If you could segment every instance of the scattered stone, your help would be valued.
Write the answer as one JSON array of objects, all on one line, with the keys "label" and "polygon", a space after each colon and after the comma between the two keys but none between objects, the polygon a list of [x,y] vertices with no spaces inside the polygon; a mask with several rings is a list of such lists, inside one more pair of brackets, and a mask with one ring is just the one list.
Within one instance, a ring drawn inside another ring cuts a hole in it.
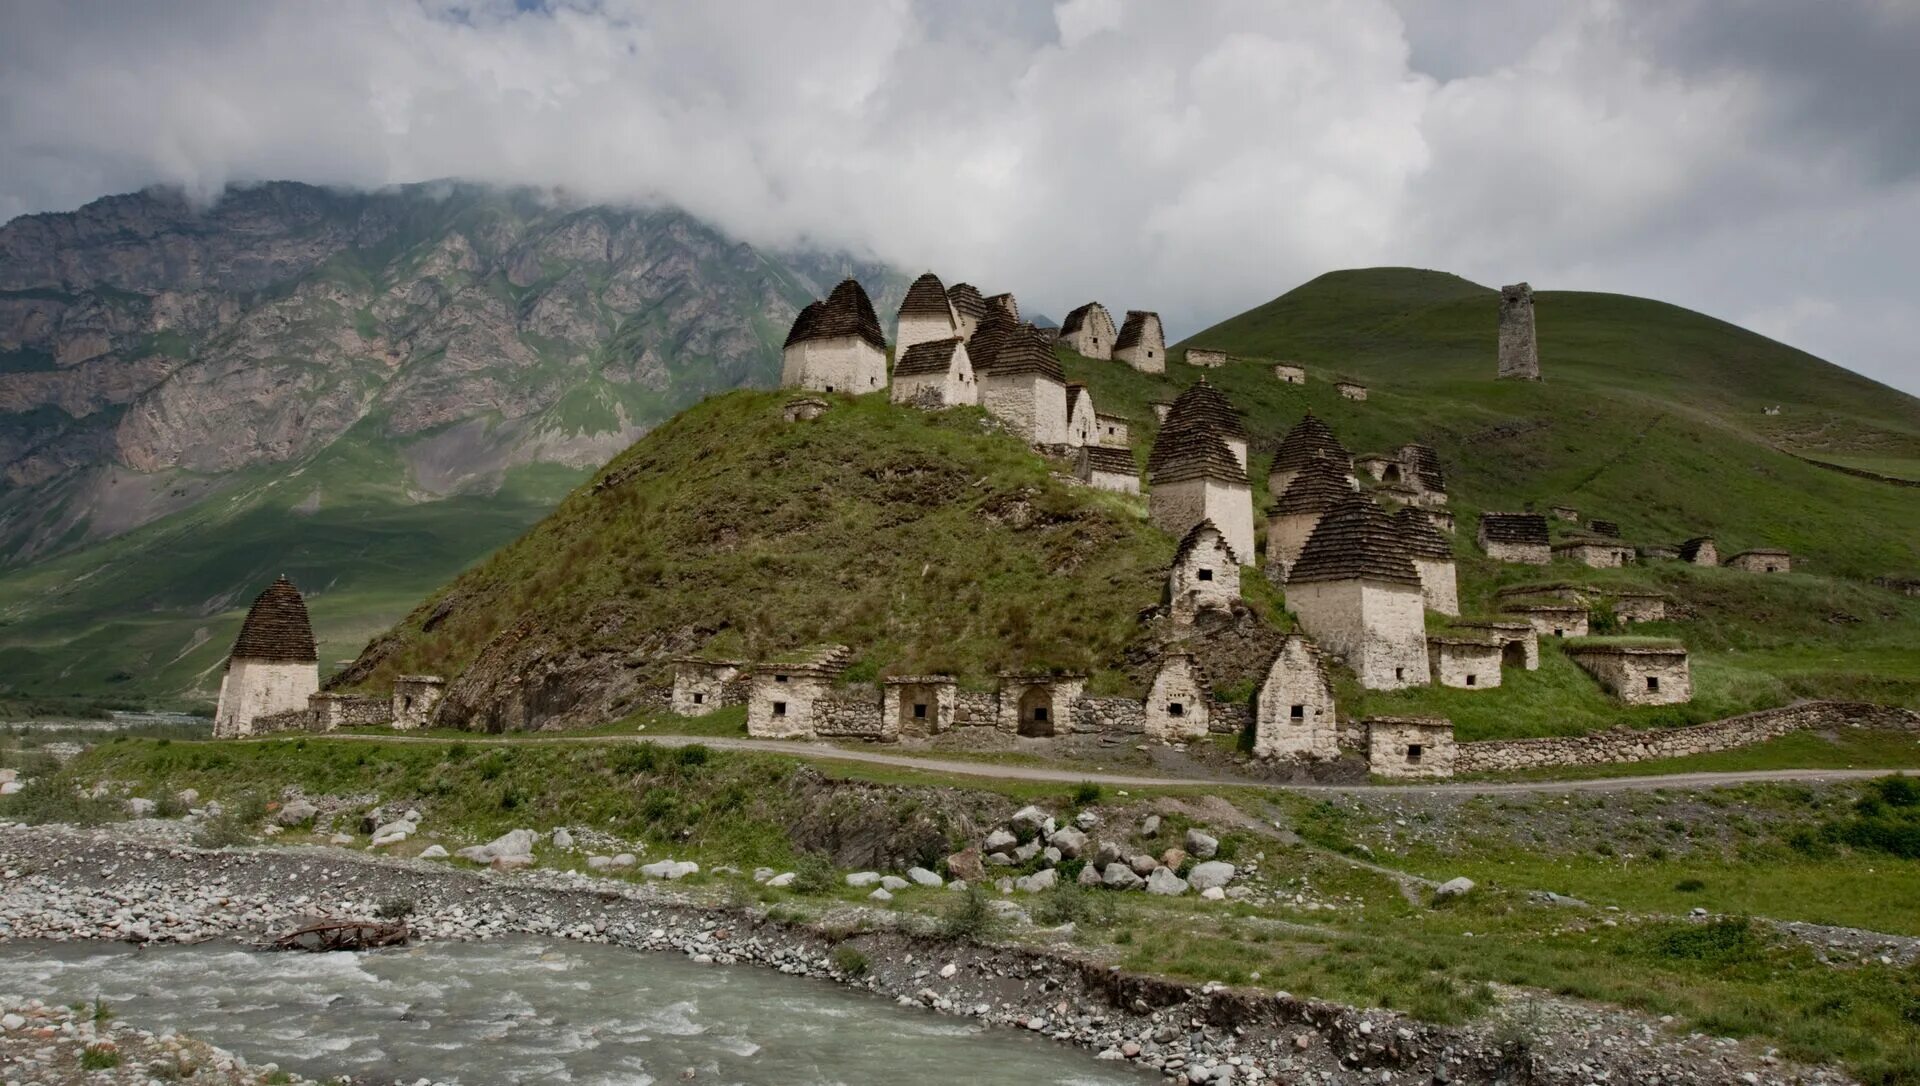
[{"label": "scattered stone", "polygon": [[870,900],[884,903],[892,901],[893,895],[886,888],[875,888],[868,896]]},{"label": "scattered stone", "polygon": [[1462,897],[1473,890],[1476,885],[1473,880],[1462,876],[1443,882],[1434,892],[1434,898],[1436,902]]},{"label": "scattered stone", "polygon": [[950,878],[971,881],[982,881],[985,877],[984,865],[981,848],[969,847],[946,857],[946,865]]},{"label": "scattered stone", "polygon": [[1128,865],[1136,875],[1144,877],[1150,874],[1157,868],[1161,866],[1158,860],[1153,857],[1143,854],[1132,856],[1128,861]]},{"label": "scattered stone", "polygon": [[764,884],[776,874],[775,868],[761,866],[763,867],[756,867],[752,875],[752,880],[758,884]]},{"label": "scattered stone", "polygon": [[1019,838],[1009,830],[1003,829],[996,829],[985,838],[982,848],[989,853],[1010,851],[1019,844]]},{"label": "scattered stone", "polygon": [[872,871],[863,871],[847,874],[844,880],[846,885],[855,888],[864,888],[874,886],[880,883],[882,878],[880,873]]},{"label": "scattered stone", "polygon": [[788,888],[796,881],[797,875],[793,872],[786,872],[774,876],[767,880],[766,885],[775,888]]},{"label": "scattered stone", "polygon": [[641,866],[639,870],[644,875],[650,878],[677,880],[699,872],[700,868],[696,862],[686,861],[663,860]]},{"label": "scattered stone", "polygon": [[1185,835],[1185,847],[1188,854],[1199,859],[1209,859],[1216,855],[1218,848],[1218,839],[1195,828],[1190,828]]},{"label": "scattered stone", "polygon": [[910,884],[908,880],[895,875],[887,874],[880,879],[880,887],[890,892],[896,892],[908,888]]},{"label": "scattered stone", "polygon": [[1086,887],[1090,887],[1103,885],[1103,878],[1099,868],[1091,863],[1083,865],[1076,879],[1077,884]]},{"label": "scattered stone", "polygon": [[1050,817],[1047,813],[1036,806],[1028,805],[1015,812],[1009,821],[1013,831],[1023,837],[1033,836],[1042,832]]},{"label": "scattered stone", "polygon": [[1158,865],[1177,870],[1187,863],[1189,856],[1187,852],[1177,847],[1165,850],[1160,858]]},{"label": "scattered stone", "polygon": [[293,827],[309,823],[318,815],[318,807],[304,799],[297,798],[284,804],[274,817],[281,826]]},{"label": "scattered stone", "polygon": [[936,873],[923,867],[915,866],[909,868],[907,872],[907,878],[919,886],[935,888],[942,886],[945,881]]},{"label": "scattered stone", "polygon": [[1179,877],[1171,870],[1162,867],[1157,869],[1146,879],[1146,891],[1151,894],[1170,896],[1178,896],[1184,894],[1188,888],[1188,883]]},{"label": "scattered stone", "polygon": [[[532,849],[536,836],[532,830],[516,829],[499,837],[485,845],[465,847],[456,851],[454,856],[477,863],[490,864],[501,859],[508,859],[510,864],[515,864],[523,857],[527,863],[531,863]],[[380,844],[377,834],[375,844]]]},{"label": "scattered stone", "polygon": [[1141,877],[1129,866],[1116,862],[1106,866],[1102,873],[1102,881],[1107,888],[1119,890],[1128,890],[1138,888],[1142,883]]},{"label": "scattered stone", "polygon": [[1083,810],[1076,815],[1074,821],[1078,828],[1082,830],[1090,830],[1099,824],[1100,820],[1098,815],[1092,810]]},{"label": "scattered stone", "polygon": [[554,847],[561,849],[572,849],[574,845],[573,837],[567,829],[563,827],[554,831],[551,838],[551,842]]},{"label": "scattered stone", "polygon": [[125,807],[130,816],[137,818],[145,818],[153,815],[157,807],[155,801],[139,797],[133,797],[126,801]]},{"label": "scattered stone", "polygon": [[441,844],[431,844],[420,853],[418,859],[435,860],[448,859],[450,854]]},{"label": "scattered stone", "polygon": [[1203,891],[1210,889],[1222,889],[1236,876],[1236,869],[1233,864],[1222,861],[1207,861],[1195,865],[1189,872],[1188,881],[1195,888]]},{"label": "scattered stone", "polygon": [[1049,840],[1049,845],[1058,851],[1061,856],[1066,859],[1080,858],[1086,850],[1089,839],[1085,833],[1077,829],[1064,828],[1057,831]]},{"label": "scattered stone", "polygon": [[1016,863],[1026,863],[1040,854],[1041,848],[1037,842],[1031,842],[1021,845],[1014,850],[1013,857]]},{"label": "scattered stone", "polygon": [[1022,892],[1037,893],[1052,889],[1057,884],[1058,874],[1055,869],[1047,868],[1016,880],[1014,886]]},{"label": "scattered stone", "polygon": [[1160,816],[1154,814],[1146,817],[1141,824],[1140,836],[1152,838],[1157,835],[1161,822]]},{"label": "scattered stone", "polygon": [[1225,890],[1217,886],[1213,886],[1201,890],[1200,895],[1203,899],[1214,901],[1223,900],[1227,897]]}]

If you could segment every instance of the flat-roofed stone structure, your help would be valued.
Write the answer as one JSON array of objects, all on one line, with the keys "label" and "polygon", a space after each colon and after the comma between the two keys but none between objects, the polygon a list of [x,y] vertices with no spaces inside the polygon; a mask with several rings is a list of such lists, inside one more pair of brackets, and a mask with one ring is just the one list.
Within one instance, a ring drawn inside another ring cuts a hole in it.
[{"label": "flat-roofed stone structure", "polygon": [[945,732],[954,726],[958,697],[958,684],[951,675],[889,677],[882,682],[882,713],[900,738],[923,739]]},{"label": "flat-roofed stone structure", "polygon": [[788,401],[783,408],[783,416],[786,422],[813,421],[828,411],[830,405],[826,400],[814,397],[798,397]]},{"label": "flat-roofed stone structure", "polygon": [[1368,768],[1371,775],[1396,779],[1443,779],[1452,777],[1457,753],[1452,722],[1443,718],[1397,717],[1374,717],[1365,721]]},{"label": "flat-roofed stone structure", "polygon": [[1085,385],[1070,382],[1066,385],[1067,405],[1067,445],[1074,448],[1100,444],[1098,420],[1091,392]]},{"label": "flat-roofed stone structure", "polygon": [[1437,529],[1420,509],[1409,507],[1400,510],[1394,519],[1405,549],[1420,579],[1424,604],[1429,609],[1448,616],[1456,616],[1460,613],[1457,586],[1457,566],[1451,542]]},{"label": "flat-roofed stone structure", "polygon": [[998,348],[990,366],[979,374],[982,407],[1004,423],[1011,432],[1033,445],[1063,445],[1068,442],[1067,407],[1067,385],[1065,374],[1051,349],[1024,327],[1014,330]]},{"label": "flat-roofed stone structure", "polygon": [[1246,468],[1250,436],[1238,412],[1224,395],[1203,377],[1185,389],[1173,401],[1164,423],[1167,429],[1201,427],[1210,430],[1226,445],[1242,469]]},{"label": "flat-roofed stone structure", "polygon": [[1429,678],[1424,626],[1425,616],[1420,580],[1391,517],[1372,502],[1357,495],[1323,515],[1289,574],[1285,604],[1319,645],[1341,656],[1368,689],[1393,689],[1427,684]]},{"label": "flat-roofed stone structure", "polygon": [[1123,416],[1105,413],[1095,412],[1095,418],[1098,439],[1095,444],[1112,448],[1130,448],[1131,420]]},{"label": "flat-roofed stone structure", "polygon": [[1720,564],[1718,550],[1713,538],[1701,536],[1689,539],[1680,544],[1676,552],[1679,560],[1695,565],[1708,566],[1716,566]]},{"label": "flat-roofed stone structure", "polygon": [[1434,681],[1443,686],[1467,689],[1488,689],[1501,686],[1503,645],[1491,639],[1436,635],[1427,638],[1429,661]]},{"label": "flat-roofed stone structure", "polygon": [[1308,639],[1297,633],[1288,635],[1271,661],[1255,697],[1253,754],[1261,758],[1330,760],[1339,758],[1339,728],[1333,691],[1321,665],[1318,652]]},{"label": "flat-roofed stone structure", "polygon": [[221,682],[213,732],[216,737],[237,737],[255,734],[258,720],[294,712],[304,717],[310,696],[319,692],[317,649],[304,599],[289,578],[282,574],[254,599],[229,655]]},{"label": "flat-roofed stone structure", "polygon": [[1242,560],[1229,544],[1223,532],[1211,520],[1204,520],[1183,536],[1169,568],[1166,603],[1176,620],[1190,622],[1198,612],[1208,609],[1229,609],[1240,597]]},{"label": "flat-roofed stone structure", "polygon": [[1532,671],[1539,668],[1539,632],[1530,621],[1517,619],[1509,620],[1497,619],[1454,623],[1451,630],[1482,635],[1502,646],[1502,666]]},{"label": "flat-roofed stone structure", "polygon": [[1562,505],[1554,505],[1550,507],[1550,512],[1558,519],[1565,522],[1578,523],[1580,519],[1579,511],[1574,507]]},{"label": "flat-roofed stone structure", "polygon": [[975,332],[988,313],[988,306],[982,293],[973,285],[961,282],[947,288],[947,296],[958,323],[959,335],[971,345]]},{"label": "flat-roofed stone structure", "polygon": [[1336,383],[1336,391],[1342,398],[1353,401],[1366,401],[1370,395],[1367,387],[1356,382],[1348,381],[1340,381]]},{"label": "flat-roofed stone structure", "polygon": [[435,711],[445,695],[446,680],[438,675],[410,674],[396,677],[390,697],[389,714],[393,728],[404,730],[423,728],[431,725]]},{"label": "flat-roofed stone structure", "polygon": [[1324,513],[1354,497],[1354,492],[1337,465],[1330,459],[1309,460],[1303,469],[1293,474],[1285,489],[1267,510],[1268,522],[1266,568],[1277,583],[1283,583]]},{"label": "flat-roofed stone structure", "polygon": [[1185,350],[1184,357],[1186,364],[1200,368],[1223,368],[1229,361],[1229,356],[1225,351],[1208,348],[1190,347]]},{"label": "flat-roofed stone structure", "polygon": [[1005,734],[1036,738],[1067,734],[1071,728],[1073,708],[1084,692],[1085,676],[1074,674],[1065,675],[1004,673],[1000,678],[996,725]]},{"label": "flat-roofed stone structure", "polygon": [[1283,495],[1293,477],[1312,461],[1325,460],[1331,462],[1348,481],[1350,488],[1357,486],[1353,456],[1338,440],[1325,422],[1309,412],[1284,435],[1274,455],[1268,479],[1269,495]]},{"label": "flat-roofed stone structure", "polygon": [[392,712],[392,699],[370,695],[356,695],[326,692],[309,695],[307,702],[306,719],[302,727],[319,732],[328,732],[351,727],[400,726]]},{"label": "flat-roofed stone structure", "polygon": [[1166,365],[1166,350],[1164,334],[1159,314],[1149,311],[1129,310],[1115,340],[1113,359],[1127,363],[1138,371],[1145,373],[1164,373]]},{"label": "flat-roofed stone structure", "polygon": [[1172,744],[1204,736],[1208,733],[1210,701],[1204,676],[1191,653],[1170,653],[1163,658],[1145,702],[1145,733],[1149,738]]},{"label": "flat-roofed stone structure", "polygon": [[675,714],[686,717],[704,716],[722,707],[740,703],[745,695],[743,680],[744,663],[736,660],[684,657],[674,660],[674,682],[669,706]]},{"label": "flat-roofed stone structure", "polygon": [[1792,558],[1788,551],[1776,549],[1753,549],[1739,552],[1728,558],[1725,563],[1729,567],[1756,573],[1785,573],[1791,571]]},{"label": "flat-roofed stone structure", "polygon": [[1150,479],[1149,514],[1154,524],[1170,534],[1181,537],[1202,521],[1212,521],[1221,531],[1236,555],[1251,557],[1256,553],[1252,510],[1251,487],[1245,472],[1223,441],[1209,427],[1168,425],[1160,430],[1149,460]]},{"label": "flat-roofed stone structure", "polygon": [[1099,360],[1111,360],[1117,330],[1108,310],[1098,301],[1083,304],[1069,312],[1061,325],[1059,340],[1070,349],[1087,358]]},{"label": "flat-roofed stone structure", "polygon": [[1130,494],[1140,494],[1140,482],[1137,464],[1130,449],[1088,445],[1078,450],[1075,475],[1083,482],[1098,489]]},{"label": "flat-roofed stone structure", "polygon": [[1617,541],[1598,536],[1579,536],[1566,539],[1551,546],[1552,557],[1558,559],[1576,562],[1591,568],[1621,568],[1634,563],[1636,556],[1635,548]]},{"label": "flat-roofed stone structure", "polygon": [[886,340],[868,295],[856,280],[849,278],[838,284],[824,302],[816,301],[803,308],[793,324],[783,348],[781,387],[859,395],[884,390],[887,384]]},{"label": "flat-roofed stone structure", "polygon": [[1604,639],[1570,641],[1564,648],[1568,656],[1614,696],[1629,705],[1660,705],[1682,703],[1691,700],[1691,682],[1687,650],[1677,642],[1653,641],[1612,641]]},{"label": "flat-roofed stone structure", "polygon": [[1533,294],[1529,284],[1523,282],[1502,287],[1498,331],[1498,379],[1539,380],[1540,372],[1535,326]]},{"label": "flat-roofed stone structure", "polygon": [[1544,516],[1536,513],[1517,513],[1483,512],[1479,518],[1478,542],[1485,553],[1496,560],[1521,564],[1546,565],[1552,561],[1548,530]]},{"label": "flat-roofed stone structure", "polygon": [[1612,609],[1615,616],[1625,622],[1649,622],[1664,621],[1667,616],[1666,597],[1656,593],[1619,592],[1614,594]]},{"label": "flat-roofed stone structure", "polygon": [[902,352],[895,365],[889,399],[894,403],[930,409],[974,405],[980,402],[979,388],[965,343],[957,335],[942,339],[918,343]]},{"label": "flat-roofed stone structure", "polygon": [[790,662],[778,662],[758,665],[750,669],[747,728],[750,736],[758,738],[807,738],[816,734],[822,701],[830,695],[832,684],[844,670],[849,650],[842,646],[824,646],[794,654]]},{"label": "flat-roofed stone structure", "polygon": [[1307,383],[1307,376],[1304,368],[1296,365],[1282,363],[1273,366],[1274,377],[1284,383],[1303,385]]},{"label": "flat-roofed stone structure", "polygon": [[1570,604],[1537,603],[1533,604],[1520,603],[1506,606],[1503,610],[1527,620],[1541,637],[1579,638],[1588,636],[1590,613],[1585,606]]},{"label": "flat-roofed stone structure", "polygon": [[915,345],[960,338],[960,325],[944,286],[936,275],[929,271],[920,276],[910,285],[897,312],[895,340],[896,380],[899,374],[899,363]]}]

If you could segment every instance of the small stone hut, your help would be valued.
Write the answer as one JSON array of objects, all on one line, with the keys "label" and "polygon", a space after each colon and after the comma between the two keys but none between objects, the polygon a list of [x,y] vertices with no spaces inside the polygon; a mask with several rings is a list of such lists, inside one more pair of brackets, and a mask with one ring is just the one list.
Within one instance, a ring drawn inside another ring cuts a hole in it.
[{"label": "small stone hut", "polygon": [[1189,620],[1201,610],[1230,608],[1240,597],[1242,560],[1229,544],[1223,532],[1210,520],[1202,520],[1181,539],[1169,569],[1166,602],[1176,619]]},{"label": "small stone hut", "polygon": [[920,342],[905,350],[895,365],[890,393],[891,402],[931,409],[976,405],[980,399],[980,391],[965,343],[955,335],[944,339]]},{"label": "small stone hut", "polygon": [[1515,513],[1483,512],[1479,518],[1478,543],[1488,556],[1500,561],[1523,564],[1546,565],[1552,560],[1548,531],[1545,517],[1536,513]]},{"label": "small stone hut", "polygon": [[1068,441],[1066,376],[1052,350],[1024,327],[1010,333],[995,354],[992,363],[979,377],[982,405],[1019,437],[1033,445],[1064,445]]},{"label": "small stone hut", "polygon": [[1498,331],[1498,379],[1539,380],[1540,372],[1537,348],[1532,290],[1529,284],[1523,282],[1502,287]]},{"label": "small stone hut", "polygon": [[1144,706],[1145,732],[1148,738],[1173,743],[1206,736],[1210,720],[1210,707],[1205,678],[1191,653],[1170,653],[1164,657],[1151,687]]},{"label": "small stone hut", "polygon": [[[917,278],[908,289],[897,312],[895,343],[895,360],[903,359],[913,347],[919,344],[960,338],[959,322],[940,279],[930,271]],[[896,379],[899,368],[896,360]]]},{"label": "small stone hut", "polygon": [[1395,515],[1395,524],[1401,534],[1403,545],[1420,579],[1424,604],[1429,609],[1451,617],[1459,614],[1456,562],[1451,542],[1431,523],[1422,510],[1408,506]]},{"label": "small stone hut", "polygon": [[725,706],[739,703],[744,693],[740,681],[744,664],[738,660],[684,657],[674,661],[674,683],[670,701],[671,711],[685,718],[703,716]]},{"label": "small stone hut", "polygon": [[1225,351],[1207,348],[1190,347],[1185,350],[1185,361],[1188,365],[1200,368],[1218,368],[1226,366],[1230,358]]},{"label": "small stone hut", "polygon": [[[369,695],[353,695],[328,692],[320,692],[308,696],[303,727],[319,732],[328,732],[351,727],[372,727],[384,724],[400,729],[400,723],[394,718],[392,699]],[[256,718],[257,729],[269,719],[285,719],[278,718]],[[409,726],[415,728],[425,726],[423,721]]]},{"label": "small stone hut", "polygon": [[815,301],[803,309],[792,326],[783,349],[781,387],[860,395],[887,388],[886,340],[868,295],[856,280],[849,278],[838,284],[824,302]]},{"label": "small stone hut", "polygon": [[1541,637],[1575,638],[1588,636],[1590,615],[1587,607],[1571,604],[1538,603],[1509,605],[1504,609],[1527,620]]},{"label": "small stone hut", "polygon": [[1227,447],[1243,470],[1246,466],[1250,436],[1238,412],[1218,388],[1203,378],[1183,390],[1174,400],[1163,424],[1166,429],[1201,427],[1211,430]]},{"label": "small stone hut", "polygon": [[1646,622],[1663,621],[1666,617],[1666,598],[1658,593],[1618,592],[1613,595],[1612,612],[1623,622]]},{"label": "small stone hut", "polygon": [[283,574],[254,599],[230,653],[221,682],[213,732],[216,737],[237,737],[254,734],[257,719],[292,712],[305,713],[310,696],[319,692],[317,649],[304,599],[293,583]]},{"label": "small stone hut", "polygon": [[1138,467],[1130,449],[1091,445],[1080,447],[1076,464],[1076,475],[1081,481],[1099,489],[1138,495],[1140,489]]},{"label": "small stone hut", "polygon": [[1327,459],[1308,460],[1303,469],[1293,474],[1284,491],[1268,508],[1267,569],[1271,575],[1283,584],[1323,514],[1355,496],[1347,479],[1334,462]]},{"label": "small stone hut", "polygon": [[1333,692],[1321,666],[1318,652],[1309,640],[1297,633],[1288,635],[1271,662],[1255,698],[1253,754],[1258,758],[1337,759],[1339,732]]},{"label": "small stone hut", "polygon": [[394,728],[404,730],[423,728],[431,724],[435,711],[445,695],[446,680],[438,675],[411,674],[396,677],[391,694],[389,716]]},{"label": "small stone hut", "polygon": [[1095,417],[1098,439],[1095,444],[1115,448],[1131,448],[1130,436],[1131,420],[1123,416],[1096,412]]},{"label": "small stone hut", "polygon": [[1067,399],[1067,444],[1074,448],[1099,444],[1100,431],[1092,394],[1084,384],[1070,383],[1066,385]]},{"label": "small stone hut", "polygon": [[1579,511],[1574,507],[1563,505],[1554,505],[1550,507],[1550,512],[1558,519],[1564,522],[1578,523],[1580,519]]},{"label": "small stone hut", "polygon": [[758,738],[780,738],[813,737],[820,722],[820,706],[830,696],[832,684],[844,670],[849,651],[843,646],[827,646],[795,655],[792,661],[758,665],[750,670],[747,729],[750,736]]},{"label": "small stone hut", "polygon": [[1391,517],[1372,502],[1357,495],[1323,515],[1289,574],[1285,604],[1315,641],[1342,656],[1368,689],[1393,689],[1427,684],[1428,672],[1421,583]]},{"label": "small stone hut", "polygon": [[1365,721],[1369,772],[1376,776],[1399,779],[1444,779],[1453,776],[1456,749],[1453,724],[1444,718],[1376,717]]},{"label": "small stone hut", "polygon": [[899,738],[924,739],[945,732],[954,726],[958,697],[957,683],[951,675],[889,677],[882,682],[882,711],[884,719],[892,722]]},{"label": "small stone hut", "polygon": [[962,282],[949,287],[946,293],[958,324],[959,335],[971,345],[975,331],[988,313],[988,306],[982,293],[973,285]]},{"label": "small stone hut", "polygon": [[1503,647],[1500,642],[1488,639],[1436,635],[1428,638],[1429,661],[1434,681],[1443,686],[1467,689],[1488,689],[1501,685]]},{"label": "small stone hut", "polygon": [[1159,431],[1149,461],[1150,482],[1149,515],[1154,524],[1170,534],[1183,536],[1202,521],[1211,521],[1221,530],[1234,554],[1250,561],[1256,552],[1250,484],[1245,472],[1217,434],[1209,427],[1168,425]]},{"label": "small stone hut", "polygon": [[1620,643],[1596,640],[1574,642],[1566,646],[1567,655],[1612,694],[1628,705],[1658,705],[1682,703],[1691,700],[1691,682],[1687,650],[1677,642]]},{"label": "small stone hut", "polygon": [[813,397],[798,397],[788,401],[783,408],[783,416],[786,422],[812,421],[827,412],[830,406],[826,400]]},{"label": "small stone hut", "polygon": [[1061,675],[1004,673],[1001,677],[998,704],[997,726],[1001,732],[1027,737],[1050,737],[1071,730],[1073,707],[1084,691],[1085,676],[1071,674]]},{"label": "small stone hut", "polygon": [[1739,552],[1727,559],[1725,564],[1729,567],[1756,573],[1790,573],[1792,561],[1789,551],[1775,549],[1755,549]]},{"label": "small stone hut", "polygon": [[1268,486],[1270,495],[1284,495],[1293,477],[1312,461],[1324,459],[1331,462],[1348,481],[1350,489],[1357,485],[1352,454],[1340,443],[1326,423],[1309,412],[1284,435],[1275,453],[1269,473]]},{"label": "small stone hut", "polygon": [[1353,401],[1367,401],[1370,392],[1366,386],[1350,381],[1338,381],[1335,389],[1342,398]]},{"label": "small stone hut", "polygon": [[1158,314],[1150,311],[1129,310],[1115,340],[1113,358],[1127,363],[1142,373],[1164,373],[1166,365],[1166,350],[1163,328]]},{"label": "small stone hut", "polygon": [[1719,557],[1715,541],[1710,537],[1696,537],[1680,543],[1677,553],[1680,560],[1691,564],[1705,566],[1719,566]]},{"label": "small stone hut", "polygon": [[1100,302],[1087,302],[1068,313],[1060,328],[1060,341],[1070,349],[1087,358],[1098,360],[1110,360],[1117,333],[1114,323],[1109,313]]},{"label": "small stone hut", "polygon": [[1458,631],[1481,634],[1500,645],[1503,667],[1537,670],[1539,665],[1539,632],[1529,620],[1485,620],[1481,621],[1455,623],[1452,628]]},{"label": "small stone hut", "polygon": [[1303,385],[1307,383],[1307,376],[1304,368],[1296,365],[1286,364],[1277,364],[1273,367],[1274,377],[1284,383]]},{"label": "small stone hut", "polygon": [[1634,563],[1636,556],[1635,548],[1617,541],[1598,536],[1575,536],[1552,545],[1551,550],[1553,558],[1576,562],[1591,568],[1621,568]]}]

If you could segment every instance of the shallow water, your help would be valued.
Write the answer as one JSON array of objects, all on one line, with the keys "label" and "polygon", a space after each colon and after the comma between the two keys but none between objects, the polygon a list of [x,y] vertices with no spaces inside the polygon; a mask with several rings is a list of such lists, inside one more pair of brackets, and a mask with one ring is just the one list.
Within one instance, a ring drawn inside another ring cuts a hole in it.
[{"label": "shallow water", "polygon": [[270,1061],[313,1078],[341,1073],[409,1081],[423,1076],[473,1086],[496,1083],[648,1084],[678,1082],[689,1068],[694,1082],[762,1086],[892,1081],[928,1073],[956,1083],[1101,1086],[1155,1082],[1159,1076],[1017,1031],[907,1008],[821,980],[790,977],[762,967],[698,965],[681,956],[527,937],[476,942],[446,942],[358,954],[265,953],[222,943],[135,949],[121,944],[0,943],[0,990],[60,1003],[103,999],[120,1019],[146,1029],[176,1028],[260,1062]]}]

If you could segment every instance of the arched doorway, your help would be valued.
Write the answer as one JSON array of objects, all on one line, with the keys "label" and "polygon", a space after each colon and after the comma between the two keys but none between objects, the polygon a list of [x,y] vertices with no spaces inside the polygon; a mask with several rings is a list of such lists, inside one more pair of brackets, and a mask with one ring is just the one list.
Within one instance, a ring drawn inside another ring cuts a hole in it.
[{"label": "arched doorway", "polygon": [[1018,733],[1024,737],[1050,737],[1054,735],[1056,723],[1053,719],[1051,688],[1045,685],[1035,685],[1027,688],[1022,694],[1019,701]]}]

